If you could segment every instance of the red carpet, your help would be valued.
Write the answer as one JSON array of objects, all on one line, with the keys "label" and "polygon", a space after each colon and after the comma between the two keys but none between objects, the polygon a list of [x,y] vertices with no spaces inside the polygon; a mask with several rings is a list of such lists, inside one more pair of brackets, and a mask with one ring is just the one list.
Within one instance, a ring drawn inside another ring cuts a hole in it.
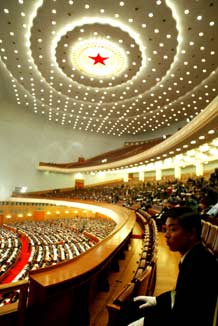
[{"label": "red carpet", "polygon": [[132,234],[131,238],[138,239],[143,239],[144,238],[144,234]]},{"label": "red carpet", "polygon": [[28,243],[25,237],[21,236],[22,247],[21,250],[21,254],[20,258],[17,263],[12,269],[7,276],[2,282],[3,283],[8,283],[12,282],[14,278],[18,275],[27,263],[31,253],[32,252],[28,251]]}]

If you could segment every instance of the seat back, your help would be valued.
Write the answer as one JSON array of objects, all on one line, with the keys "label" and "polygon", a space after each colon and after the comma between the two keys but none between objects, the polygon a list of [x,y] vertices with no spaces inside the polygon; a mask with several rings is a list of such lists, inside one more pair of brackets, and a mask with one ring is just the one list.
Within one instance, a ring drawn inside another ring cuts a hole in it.
[{"label": "seat back", "polygon": [[212,224],[210,222],[203,220],[202,221],[202,227],[201,236],[202,242],[206,245],[208,235]]},{"label": "seat back", "polygon": [[135,284],[131,282],[127,284],[126,284],[124,288],[122,290],[117,296],[114,300],[113,302],[114,304],[122,306],[122,304],[129,300],[133,295],[134,291]]},{"label": "seat back", "polygon": [[218,236],[218,226],[214,225],[211,225],[207,238],[206,242],[206,246],[213,252],[214,245],[216,240]]},{"label": "seat back", "polygon": [[152,271],[152,267],[149,265],[144,269],[141,274],[135,277],[137,278],[134,279],[135,285],[134,292],[134,296],[142,295],[146,295],[149,287],[151,276]]}]

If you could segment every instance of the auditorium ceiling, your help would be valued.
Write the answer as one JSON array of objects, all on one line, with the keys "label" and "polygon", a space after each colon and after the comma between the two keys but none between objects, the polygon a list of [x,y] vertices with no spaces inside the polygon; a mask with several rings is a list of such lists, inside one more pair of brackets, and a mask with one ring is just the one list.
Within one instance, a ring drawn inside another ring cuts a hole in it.
[{"label": "auditorium ceiling", "polygon": [[217,135],[218,108],[217,104],[218,74],[217,66],[218,62],[218,0],[128,0],[124,1],[110,0],[106,1],[96,0],[0,0],[0,16],[1,96],[7,96],[20,107],[20,111],[27,110],[32,112],[34,120],[40,116],[59,125],[71,127],[73,130],[115,136],[140,136],[160,130],[164,137],[164,131],[177,126],[183,127],[177,141],[191,142],[193,137],[198,140],[207,141],[207,137],[213,139]]}]

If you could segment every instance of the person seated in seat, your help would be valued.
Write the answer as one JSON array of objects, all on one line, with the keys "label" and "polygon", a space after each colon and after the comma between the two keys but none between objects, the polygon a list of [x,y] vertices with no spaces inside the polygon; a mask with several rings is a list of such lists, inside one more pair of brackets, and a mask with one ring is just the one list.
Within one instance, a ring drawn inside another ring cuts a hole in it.
[{"label": "person seated in seat", "polygon": [[159,215],[155,216],[157,217],[155,218],[158,230],[159,231],[165,231],[165,225],[169,210],[170,210],[177,205],[178,205],[178,201],[174,198],[173,197],[169,197],[168,199],[163,200],[162,207],[162,209]]},{"label": "person seated in seat", "polygon": [[169,211],[166,223],[166,231],[165,235],[167,244],[171,250],[180,252],[181,256],[181,260],[179,266],[179,272],[175,290],[166,292],[156,297],[152,296],[139,296],[134,298],[127,306],[128,309],[124,310],[125,316],[123,325],[132,326],[155,326],[159,325],[178,326],[212,326],[218,292],[218,264],[214,255],[210,253],[201,241],[201,215],[194,213],[187,207],[177,207]]}]

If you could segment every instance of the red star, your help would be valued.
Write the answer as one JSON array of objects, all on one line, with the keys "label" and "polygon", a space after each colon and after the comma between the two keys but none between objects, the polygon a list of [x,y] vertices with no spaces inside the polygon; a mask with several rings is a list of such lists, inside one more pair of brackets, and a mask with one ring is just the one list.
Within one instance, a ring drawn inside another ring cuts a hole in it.
[{"label": "red star", "polygon": [[94,60],[94,64],[93,62],[94,65],[98,63],[102,63],[100,64],[105,65],[105,62],[104,61],[110,57],[102,57],[98,52],[97,56],[94,57],[90,56],[88,57]]}]

